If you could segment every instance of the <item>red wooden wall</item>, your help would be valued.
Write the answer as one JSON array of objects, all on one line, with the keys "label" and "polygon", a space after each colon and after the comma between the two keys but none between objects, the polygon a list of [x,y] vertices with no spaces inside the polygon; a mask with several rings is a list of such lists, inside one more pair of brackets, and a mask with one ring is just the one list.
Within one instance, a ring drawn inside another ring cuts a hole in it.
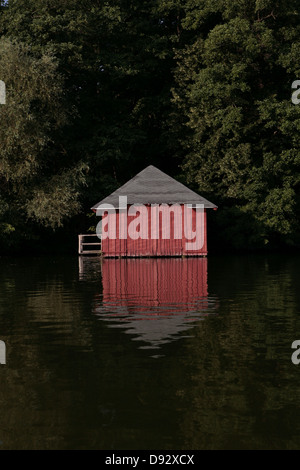
[{"label": "red wooden wall", "polygon": [[[170,233],[170,237],[165,239],[167,234],[162,222],[164,216],[160,215],[159,231],[156,227],[156,238],[153,238],[153,234],[151,230],[151,207],[147,205],[147,214],[144,215],[148,220],[148,239],[138,239],[134,240],[129,237],[125,238],[120,232],[120,221],[124,214],[116,213],[116,239],[108,238],[102,241],[102,251],[104,257],[119,257],[178,256],[203,256],[207,255],[207,217],[206,210],[204,210],[202,221],[202,225],[203,245],[201,242],[201,248],[197,248],[192,250],[187,250],[186,244],[191,242],[191,235],[185,236],[185,210],[184,206],[178,206],[176,210],[176,215],[171,215]],[[110,213],[105,213],[103,219],[103,227],[107,222],[111,223],[115,215]],[[192,210],[192,225],[191,230],[196,231],[196,211]],[[137,217],[127,215],[127,233],[131,222]],[[181,223],[177,223],[180,217]]]}]

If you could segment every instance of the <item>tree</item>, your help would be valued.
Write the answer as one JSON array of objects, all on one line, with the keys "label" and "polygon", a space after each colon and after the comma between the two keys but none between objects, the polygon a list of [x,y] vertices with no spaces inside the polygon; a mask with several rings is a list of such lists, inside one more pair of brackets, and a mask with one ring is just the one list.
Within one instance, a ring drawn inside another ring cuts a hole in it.
[{"label": "tree", "polygon": [[[10,0],[0,11],[0,33],[14,45],[19,44],[27,50],[22,59],[28,70],[36,70],[35,88],[52,90],[45,96],[38,92],[36,100],[29,89],[24,94],[25,102],[17,101],[30,117],[32,124],[30,146],[34,147],[32,161],[21,158],[16,146],[2,150],[2,172],[9,183],[1,183],[2,211],[7,203],[21,207],[26,199],[26,215],[43,225],[58,226],[69,216],[79,212],[79,202],[87,213],[92,205],[149,164],[153,164],[191,185],[220,206],[215,232],[222,233],[222,242],[242,247],[255,247],[280,241],[291,244],[299,243],[299,144],[298,140],[300,107],[291,103],[291,83],[300,78],[299,49],[299,8],[297,1],[243,0],[141,0],[113,0],[109,2],[97,0]],[[12,187],[13,178],[20,178],[24,171],[29,175],[26,194],[18,193]],[[81,161],[87,167],[86,186],[78,186],[83,177]],[[80,230],[86,229],[89,224],[84,216]],[[21,147],[24,151],[26,144],[24,127]],[[40,192],[33,190],[42,177]],[[5,138],[13,139],[7,126]],[[31,82],[23,77],[24,89]],[[40,118],[42,112],[46,116],[44,122]],[[5,222],[12,219],[2,215]],[[62,188],[57,192],[51,188]]]},{"label": "tree", "polygon": [[262,246],[275,239],[284,238],[287,243],[296,243],[299,230],[299,207],[300,161],[299,154],[300,108],[291,104],[291,83],[300,76],[299,45],[299,19],[300,9],[297,2],[271,2],[267,0],[226,0],[215,2],[208,0],[186,0],[185,5],[186,15],[182,23],[184,28],[194,33],[194,39],[177,54],[176,86],[173,97],[185,131],[181,139],[182,147],[186,153],[184,168],[187,179],[199,190],[208,194],[222,209],[219,219],[223,240],[226,235],[230,244],[243,246]]},{"label": "tree", "polygon": [[78,118],[74,123],[70,134],[65,136],[64,145],[72,155],[82,156],[90,168],[88,179],[89,191],[84,199],[91,205],[104,192],[125,181],[148,163],[156,163],[167,168],[173,152],[174,139],[168,139],[167,124],[171,106],[171,91],[173,58],[174,37],[177,37],[177,26],[158,6],[156,0],[136,2],[132,0],[114,0],[110,2],[69,0],[46,2],[39,0],[11,0],[2,24],[5,35],[30,45],[33,54],[38,57],[45,52],[54,54],[58,61],[58,69],[65,79],[65,90],[69,102],[78,109]]},{"label": "tree", "polygon": [[[178,37],[178,30],[173,12],[162,11],[156,0],[137,2],[130,0],[115,0],[111,2],[70,0],[45,2],[41,0],[10,0],[8,7],[0,18],[0,29],[6,38],[26,44],[33,58],[40,60],[45,54],[55,58],[57,72],[62,79],[63,96],[68,108],[76,108],[77,112],[70,126],[55,134],[55,148],[64,150],[63,158],[70,165],[83,160],[88,167],[87,186],[81,191],[80,200],[87,211],[95,201],[106,195],[151,162],[169,170],[177,143],[168,131],[168,123],[171,110],[171,85],[173,81],[172,68],[175,64],[173,47]],[[38,203],[30,206],[37,214]],[[178,162],[175,161],[174,173],[178,172]]]},{"label": "tree", "polygon": [[[63,80],[57,72],[57,62],[50,53],[45,53],[38,59],[31,55],[30,47],[2,38],[0,42],[0,77],[5,82],[7,95],[6,104],[1,106],[0,147],[0,198],[1,202],[0,231],[1,236],[16,232],[16,238],[24,235],[24,227],[31,221],[35,221],[42,225],[54,228],[61,225],[65,217],[69,217],[79,210],[78,187],[83,181],[83,164],[70,162],[64,156],[64,151],[55,144],[56,136],[60,134],[66,126],[72,110],[67,108],[63,95]],[[31,229],[27,227],[28,235]]]}]

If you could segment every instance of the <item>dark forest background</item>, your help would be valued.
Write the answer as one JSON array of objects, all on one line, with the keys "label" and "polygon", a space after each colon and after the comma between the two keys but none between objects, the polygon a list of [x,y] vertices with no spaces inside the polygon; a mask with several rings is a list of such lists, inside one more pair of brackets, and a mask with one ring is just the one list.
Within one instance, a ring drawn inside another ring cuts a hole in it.
[{"label": "dark forest background", "polygon": [[0,106],[0,252],[5,254],[38,251],[76,251],[77,233],[85,233],[98,222],[89,208],[151,163],[182,182],[219,206],[219,211],[209,213],[209,250],[259,250],[300,249],[300,214],[300,107],[291,103],[292,83],[300,77],[300,7],[299,0],[70,0],[10,0],[0,4],[0,79],[7,84],[7,104]]}]

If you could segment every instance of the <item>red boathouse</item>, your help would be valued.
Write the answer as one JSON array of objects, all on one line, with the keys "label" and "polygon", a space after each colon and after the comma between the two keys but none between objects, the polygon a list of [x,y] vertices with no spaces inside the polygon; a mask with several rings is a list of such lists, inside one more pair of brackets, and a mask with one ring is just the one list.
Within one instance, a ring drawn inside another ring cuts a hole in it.
[{"label": "red boathouse", "polygon": [[101,252],[104,257],[151,257],[174,256],[207,256],[207,209],[218,209],[215,205],[153,166],[149,166],[117,190],[94,206],[92,210],[102,219],[97,228],[97,233],[102,233],[102,243]]}]

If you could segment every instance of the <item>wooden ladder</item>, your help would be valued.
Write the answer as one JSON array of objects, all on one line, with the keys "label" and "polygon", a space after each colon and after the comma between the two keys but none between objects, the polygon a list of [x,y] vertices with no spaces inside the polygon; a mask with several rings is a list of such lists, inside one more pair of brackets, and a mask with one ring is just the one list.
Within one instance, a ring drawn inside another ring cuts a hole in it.
[{"label": "wooden ladder", "polygon": [[[78,236],[78,254],[81,255],[100,255],[101,253],[101,241],[96,234],[81,234],[79,235]],[[87,237],[97,237],[98,241],[94,243],[95,242],[89,242],[85,241],[86,236]],[[89,246],[89,247],[93,246],[97,246],[99,248],[96,250],[85,250],[84,246]]]}]

